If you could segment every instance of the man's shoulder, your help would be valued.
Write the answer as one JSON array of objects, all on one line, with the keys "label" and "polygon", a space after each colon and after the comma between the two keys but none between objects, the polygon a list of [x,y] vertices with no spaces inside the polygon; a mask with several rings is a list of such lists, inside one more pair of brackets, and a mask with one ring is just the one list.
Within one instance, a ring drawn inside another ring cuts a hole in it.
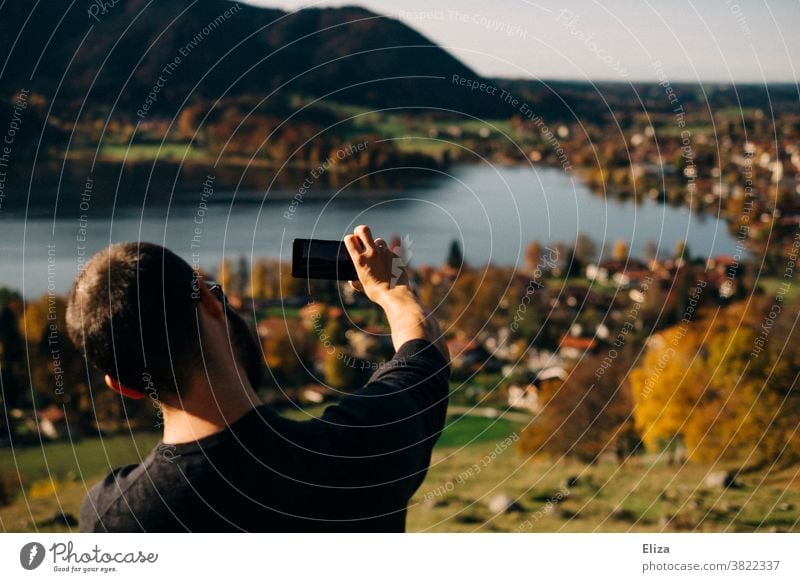
[{"label": "man's shoulder", "polygon": [[82,502],[80,513],[80,530],[90,532],[103,531],[102,518],[110,509],[116,499],[120,497],[120,493],[127,488],[130,477],[142,465],[138,464],[132,464],[113,469],[104,478],[89,489]]},{"label": "man's shoulder", "polygon": [[[131,464],[112,469],[104,478],[89,489],[82,503],[80,515],[80,530],[85,531],[106,531],[111,524],[119,520],[121,516],[135,514],[140,508],[136,507],[140,500],[146,503],[152,502],[148,493],[164,476],[161,467],[164,463],[155,462],[157,451],[155,451],[148,458],[137,464]],[[123,528],[127,530],[141,529],[131,524]]]}]

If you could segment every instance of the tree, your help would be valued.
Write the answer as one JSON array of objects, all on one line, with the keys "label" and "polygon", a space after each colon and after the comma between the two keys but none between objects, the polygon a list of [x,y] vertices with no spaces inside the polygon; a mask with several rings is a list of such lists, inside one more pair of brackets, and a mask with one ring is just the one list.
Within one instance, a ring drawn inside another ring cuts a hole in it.
[{"label": "tree", "polygon": [[689,304],[691,289],[693,282],[697,280],[688,266],[681,266],[676,271],[674,276],[671,294],[674,299],[672,306],[673,310],[673,318],[670,322],[668,318],[664,323],[668,324],[679,321],[683,318]]},{"label": "tree", "polygon": [[691,260],[688,244],[686,240],[679,240],[676,244],[674,258],[679,264],[683,264]]},{"label": "tree", "polygon": [[291,272],[291,265],[286,263],[282,263],[279,268],[280,273],[279,276],[280,298],[283,300],[294,297],[305,295],[309,293],[311,284],[308,280],[292,277]]},{"label": "tree", "polygon": [[553,385],[539,395],[542,404],[541,421],[530,425],[523,433],[520,446],[528,454],[544,453],[571,456],[588,463],[594,463],[604,454],[614,454],[619,461],[623,461],[638,448],[639,439],[634,429],[632,418],[632,402],[625,376],[632,362],[630,351],[621,351],[612,358],[611,353],[582,360],[562,385]]},{"label": "tree", "polygon": [[451,242],[446,262],[447,266],[453,269],[458,270],[462,268],[464,262],[463,253],[459,242],[455,239]]},{"label": "tree", "polygon": [[310,368],[315,347],[315,337],[307,332],[299,321],[291,320],[285,320],[281,318],[271,318],[264,327],[269,331],[262,337],[261,343],[266,364],[270,371],[270,375],[279,385],[283,384],[294,385],[302,383],[309,378],[306,370]]},{"label": "tree", "polygon": [[715,316],[680,324],[652,337],[641,366],[631,373],[632,392],[635,402],[635,423],[648,449],[657,452],[671,447],[677,442],[684,442],[689,459],[707,462],[743,461],[753,468],[800,460],[800,437],[797,433],[797,419],[800,415],[800,387],[797,382],[798,342],[800,332],[792,330],[769,338],[768,346],[759,352],[759,330],[766,314],[760,308],[738,303],[721,309]]},{"label": "tree", "polygon": [[542,251],[542,247],[539,241],[533,241],[526,247],[526,268],[528,272],[533,273],[540,265]]},{"label": "tree", "polygon": [[251,284],[248,292],[255,300],[264,300],[273,298],[272,285],[270,267],[265,259],[257,259],[254,264],[251,275]]},{"label": "tree", "polygon": [[612,254],[612,258],[616,261],[623,262],[627,262],[629,255],[629,250],[628,243],[624,240],[621,239],[616,241],[613,247]]},{"label": "tree", "polygon": [[558,241],[553,245],[554,255],[550,262],[552,263],[551,272],[554,277],[560,277],[562,276],[567,265],[568,255],[566,247],[563,242]]},{"label": "tree", "polygon": [[231,261],[227,258],[222,258],[218,267],[216,276],[216,280],[222,287],[225,292],[228,293],[232,291],[235,279],[235,275],[232,268]]},{"label": "tree", "polygon": [[66,322],[66,301],[63,297],[46,295],[26,303],[23,321],[23,326],[28,346],[29,369],[27,374],[35,399],[34,404],[39,408],[52,404],[64,406],[70,423],[77,425],[82,433],[86,435],[96,433],[99,422],[108,426],[119,426],[125,411],[118,407],[114,410],[109,407],[98,409],[97,397],[107,392],[100,372],[91,368],[87,369],[82,353],[68,338]]},{"label": "tree", "polygon": [[351,360],[351,355],[349,351],[342,351],[342,349],[337,349],[330,353],[326,353],[324,363],[324,372],[326,384],[333,389],[342,391],[352,389],[356,371],[354,367],[348,364]]},{"label": "tree", "polygon": [[479,333],[482,329],[493,329],[510,324],[509,318],[513,319],[514,315],[506,313],[506,306],[510,304],[517,305],[520,301],[520,295],[512,297],[509,285],[512,275],[509,270],[491,266],[482,272],[463,271],[449,290],[446,301],[441,307],[451,325],[472,337]]},{"label": "tree", "polygon": [[656,242],[652,240],[648,240],[645,244],[644,249],[644,255],[648,262],[652,262],[657,258],[658,254],[658,246]]},{"label": "tree", "polygon": [[250,266],[245,255],[241,255],[238,262],[236,286],[236,292],[242,297],[250,296],[251,292],[250,283]]},{"label": "tree", "polygon": [[574,250],[574,256],[582,266],[593,263],[597,257],[597,251],[595,243],[589,236],[582,233],[578,233],[575,243]]},{"label": "tree", "polygon": [[345,318],[343,313],[337,313],[328,319],[323,331],[326,335],[326,341],[330,342],[336,346],[343,346],[347,345],[348,341],[346,336],[347,328],[345,324]]}]

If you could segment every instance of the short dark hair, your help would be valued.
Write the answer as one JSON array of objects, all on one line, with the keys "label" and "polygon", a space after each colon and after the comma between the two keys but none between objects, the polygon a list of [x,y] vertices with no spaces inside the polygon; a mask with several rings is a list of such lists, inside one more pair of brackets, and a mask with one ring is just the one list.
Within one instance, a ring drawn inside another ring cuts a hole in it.
[{"label": "short dark hair", "polygon": [[90,259],[77,277],[70,294],[67,311],[67,326],[70,337],[79,349],[83,350],[88,361],[129,388],[145,390],[147,374],[155,385],[169,392],[174,391],[188,378],[192,356],[199,352],[196,291],[197,275],[188,263],[166,248],[148,242],[132,242],[111,245]]}]

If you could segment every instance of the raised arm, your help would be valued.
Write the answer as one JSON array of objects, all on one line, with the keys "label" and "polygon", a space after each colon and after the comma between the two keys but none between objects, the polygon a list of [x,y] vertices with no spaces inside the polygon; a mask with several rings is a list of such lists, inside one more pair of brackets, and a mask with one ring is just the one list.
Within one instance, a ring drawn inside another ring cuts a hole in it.
[{"label": "raised arm", "polygon": [[366,385],[327,409],[320,419],[296,425],[309,447],[324,456],[328,484],[353,487],[373,487],[384,484],[380,491],[396,501],[397,507],[403,508],[422,480],[430,462],[432,448],[445,424],[448,397],[449,359],[438,326],[426,313],[409,288],[407,274],[403,271],[396,280],[392,280],[392,260],[395,256],[381,239],[375,240],[367,227],[361,226],[344,240],[357,268],[359,281],[351,283],[384,309],[388,318],[396,352],[392,360],[381,366]]},{"label": "raised arm", "polygon": [[449,363],[449,354],[437,322],[431,315],[427,314],[409,287],[407,272],[402,268],[396,271],[394,261],[397,257],[382,238],[374,239],[369,227],[363,225],[357,227],[352,235],[348,235],[343,239],[355,265],[359,280],[350,283],[354,289],[364,292],[369,298],[383,309],[387,317],[395,350],[399,350],[402,345],[411,340],[426,340],[435,345],[445,359]]}]

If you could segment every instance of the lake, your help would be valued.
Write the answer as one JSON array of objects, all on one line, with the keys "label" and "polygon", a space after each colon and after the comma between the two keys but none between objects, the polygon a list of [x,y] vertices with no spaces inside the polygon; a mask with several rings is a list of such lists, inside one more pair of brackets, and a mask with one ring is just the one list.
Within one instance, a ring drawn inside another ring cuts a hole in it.
[{"label": "lake", "polygon": [[27,297],[38,297],[50,288],[59,294],[67,291],[83,260],[113,241],[146,240],[166,245],[188,260],[196,253],[201,266],[213,272],[223,256],[233,259],[267,256],[290,260],[293,237],[339,239],[359,223],[370,224],[377,236],[410,236],[411,265],[443,263],[453,238],[461,243],[467,263],[477,266],[492,263],[523,266],[526,245],[531,241],[572,243],[579,231],[587,235],[608,253],[617,239],[629,240],[632,254],[641,256],[648,240],[656,243],[661,254],[672,254],[677,241],[686,239],[693,255],[706,256],[735,253],[736,242],[718,217],[675,208],[647,199],[638,203],[603,198],[592,193],[579,179],[555,168],[526,168],[483,165],[459,167],[424,184],[373,193],[360,191],[356,184],[344,189],[308,193],[292,207],[291,200],[295,192],[279,191],[267,193],[217,191],[180,196],[170,207],[120,208],[81,215],[80,206],[60,207],[56,217],[36,211],[0,213],[2,249],[0,272],[0,285],[21,291]]}]

